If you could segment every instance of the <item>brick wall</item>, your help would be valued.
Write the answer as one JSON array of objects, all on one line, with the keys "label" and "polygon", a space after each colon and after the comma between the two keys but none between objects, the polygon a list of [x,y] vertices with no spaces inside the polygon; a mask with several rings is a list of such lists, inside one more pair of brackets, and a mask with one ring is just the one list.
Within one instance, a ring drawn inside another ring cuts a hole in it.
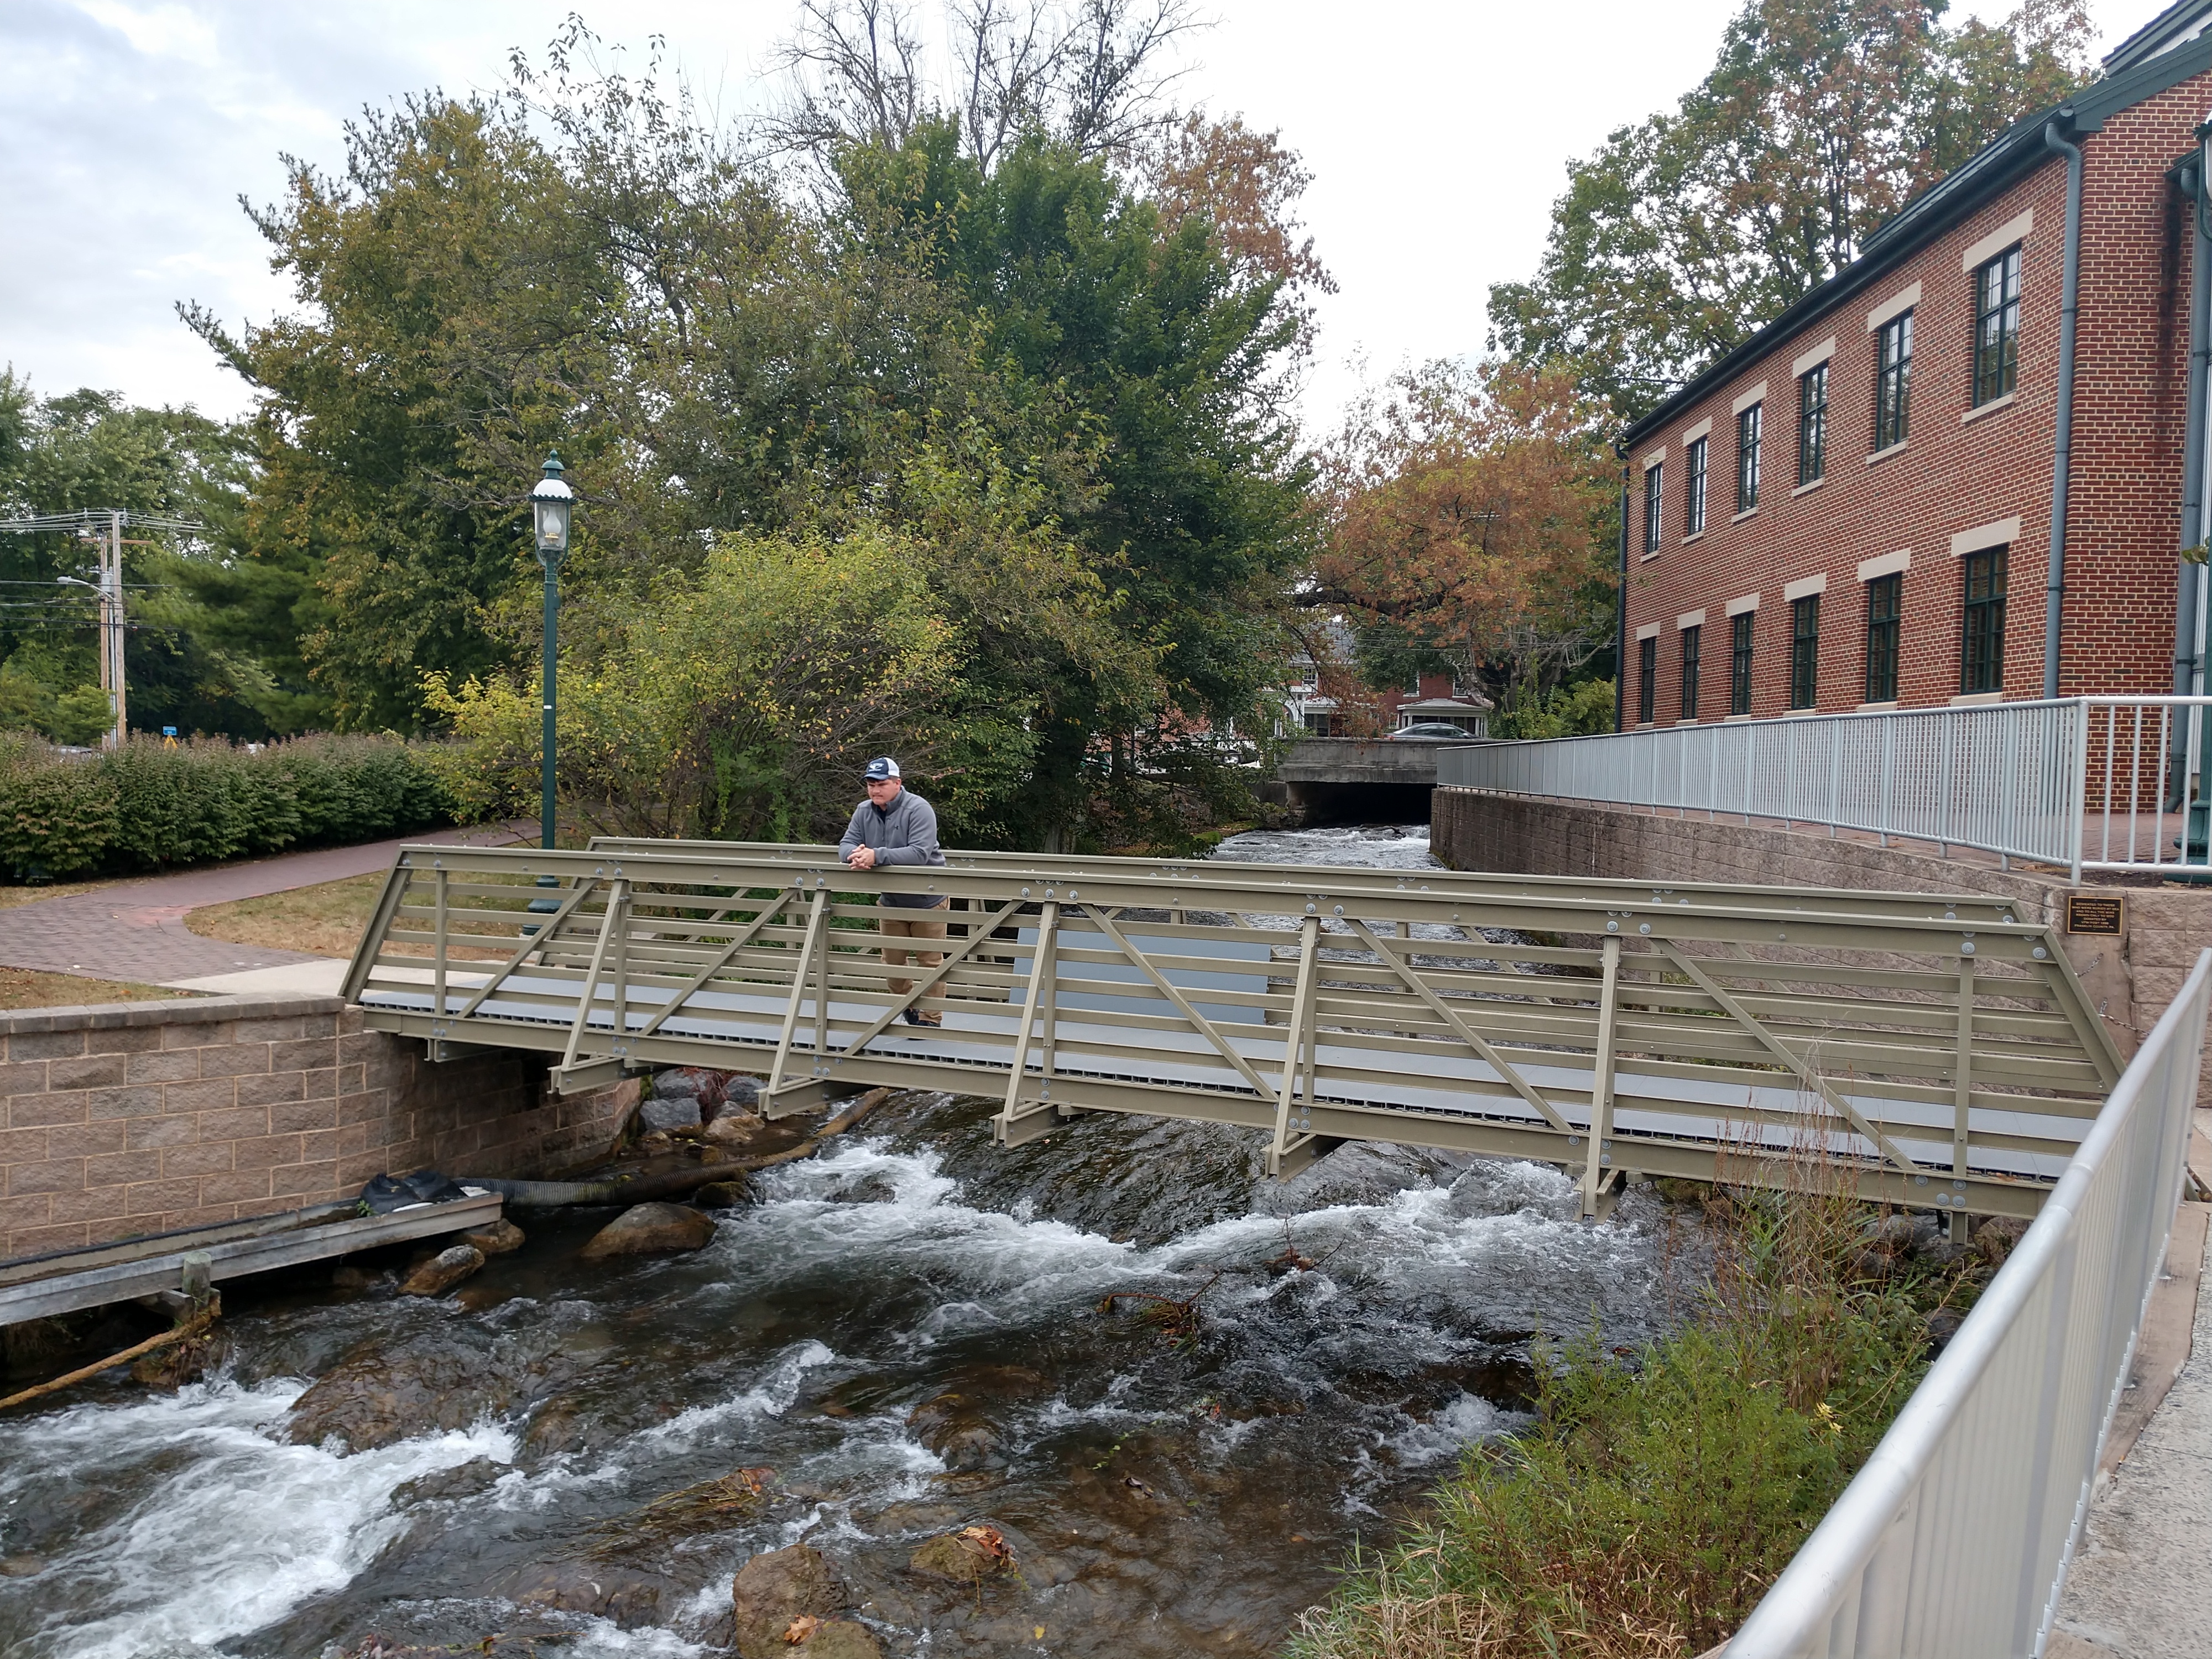
[{"label": "brick wall", "polygon": [[419,1042],[362,1030],[361,1012],[336,1000],[238,997],[41,1010],[0,1015],[0,1260],[149,1232],[252,1217],[351,1196],[374,1174],[434,1168],[454,1173],[528,1177],[580,1163],[605,1149],[635,1097],[635,1083],[562,1099],[544,1095],[543,1058],[495,1053],[432,1066]]},{"label": "brick wall", "polygon": [[[1784,586],[1820,577],[1818,708],[1856,708],[1866,696],[1866,599],[1859,563],[1905,552],[1898,702],[1905,707],[1942,704],[1959,694],[1964,580],[1952,536],[2017,517],[2009,547],[2002,686],[2007,697],[2041,696],[2065,211],[2064,164],[2054,156],[1913,254],[1834,304],[1636,447],[1627,609],[1629,717],[1634,720],[1639,636],[1657,630],[1656,724],[1674,723],[1681,711],[1680,620],[1703,611],[1698,718],[1729,714],[1729,605],[1756,595],[1752,713],[1772,716],[1789,711],[1791,611]],[[2061,695],[2170,690],[2187,343],[2190,242],[2166,170],[2196,145],[2192,130],[2212,99],[2209,73],[2112,116],[2101,131],[2084,135],[2084,205]],[[2032,213],[2022,250],[2017,392],[1979,410],[1972,405],[1974,280],[1962,258],[1977,243]],[[1908,440],[1873,455],[1877,341],[1867,317],[1917,283]],[[1831,338],[1827,460],[1820,483],[1797,489],[1798,362]],[[1764,382],[1763,484],[1755,512],[1735,518],[1736,405]],[[1685,540],[1682,488],[1686,434],[1710,420],[1707,530]],[[1666,484],[1663,546],[1644,557],[1642,468],[1663,450]]]},{"label": "brick wall", "polygon": [[[2067,883],[2027,871],[2003,871],[1913,851],[1778,828],[1570,802],[1493,796],[1467,789],[1442,788],[1432,798],[1431,850],[1450,868],[1531,874],[1788,885],[1841,890],[1978,893],[2010,900],[2022,920],[2062,925]],[[2078,890],[2116,893],[2124,900],[2125,930],[2118,940],[2061,935],[2069,957],[2122,1054],[2130,1054],[2171,1002],[2200,951],[2212,945],[2212,889],[2179,886],[2100,888],[2086,884]],[[2208,1045],[2204,1082],[2212,1091],[2212,1045]]]}]

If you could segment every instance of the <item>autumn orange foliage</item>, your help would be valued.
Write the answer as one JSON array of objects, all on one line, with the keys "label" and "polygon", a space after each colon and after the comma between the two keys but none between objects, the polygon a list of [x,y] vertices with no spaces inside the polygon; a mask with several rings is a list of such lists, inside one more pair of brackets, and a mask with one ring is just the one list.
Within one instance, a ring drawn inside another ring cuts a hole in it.
[{"label": "autumn orange foliage", "polygon": [[1316,569],[1318,600],[1398,625],[1419,641],[1472,663],[1546,656],[1548,642],[1582,641],[1568,647],[1587,653],[1594,591],[1610,588],[1617,474],[1601,439],[1605,410],[1579,392],[1567,374],[1493,362],[1468,371],[1446,363],[1401,374],[1356,407],[1328,457],[1323,497],[1327,539]]}]

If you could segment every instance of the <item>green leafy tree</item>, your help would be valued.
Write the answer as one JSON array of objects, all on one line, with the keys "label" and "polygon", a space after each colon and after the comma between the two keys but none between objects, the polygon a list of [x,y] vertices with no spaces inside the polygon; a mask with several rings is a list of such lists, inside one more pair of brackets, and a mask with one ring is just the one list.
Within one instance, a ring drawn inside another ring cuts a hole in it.
[{"label": "green leafy tree", "polygon": [[1855,258],[1866,236],[1917,191],[1948,173],[2016,118],[2059,102],[2089,77],[2086,52],[2093,33],[2083,0],[2027,0],[2001,24],[1946,24],[1944,0],[1749,0],[1729,26],[1714,70],[1672,110],[1616,131],[1594,155],[1573,163],[1534,278],[1493,285],[1489,301],[1493,345],[1520,361],[1561,365],[1631,419]]}]

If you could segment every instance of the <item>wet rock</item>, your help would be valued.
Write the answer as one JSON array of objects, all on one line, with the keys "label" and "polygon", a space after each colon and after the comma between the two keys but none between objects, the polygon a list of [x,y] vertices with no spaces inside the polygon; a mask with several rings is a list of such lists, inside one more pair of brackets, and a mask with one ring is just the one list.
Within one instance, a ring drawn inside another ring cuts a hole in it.
[{"label": "wet rock", "polygon": [[752,1557],[737,1574],[732,1585],[736,1644],[740,1659],[770,1659],[791,1650],[784,1637],[794,1621],[805,1616],[825,1620],[845,1607],[849,1597],[834,1564],[811,1547],[801,1544]]},{"label": "wet rock", "polygon": [[649,1131],[641,1136],[635,1144],[635,1152],[648,1158],[660,1156],[675,1152],[678,1143],[669,1133],[659,1131]]},{"label": "wet rock", "polygon": [[509,1471],[507,1466],[486,1457],[477,1457],[454,1468],[421,1476],[398,1487],[392,1496],[395,1504],[404,1506],[423,1501],[459,1498],[472,1496],[488,1489]]},{"label": "wet rock", "polygon": [[756,1139],[765,1126],[762,1118],[749,1110],[726,1109],[718,1114],[705,1127],[702,1139],[725,1152],[742,1149]]},{"label": "wet rock", "polygon": [[997,1528],[982,1525],[973,1525],[928,1540],[914,1552],[908,1561],[909,1571],[968,1583],[997,1573],[1012,1571],[1016,1565],[1013,1553]]},{"label": "wet rock", "polygon": [[331,1282],[335,1289],[352,1291],[392,1290],[396,1288],[397,1281],[395,1275],[389,1269],[375,1268],[345,1261],[333,1270]]},{"label": "wet rock", "polygon": [[907,1422],[922,1444],[938,1455],[951,1471],[964,1472],[1004,1467],[998,1431],[982,1414],[978,1402],[962,1394],[947,1392],[915,1406]]},{"label": "wet rock", "polygon": [[493,1591],[523,1607],[599,1616],[626,1628],[660,1623],[665,1613],[672,1610],[685,1592],[677,1581],[649,1570],[599,1559],[537,1565],[509,1572],[494,1582]]},{"label": "wet rock", "polygon": [[634,1206],[594,1236],[580,1252],[586,1259],[693,1251],[702,1248],[714,1237],[714,1223],[696,1209],[671,1203],[653,1202]]},{"label": "wet rock", "polygon": [[295,1444],[319,1444],[335,1437],[354,1452],[380,1447],[428,1432],[465,1429],[487,1415],[500,1417],[514,1413],[559,1386],[582,1364],[557,1346],[514,1340],[486,1340],[467,1326],[452,1325],[392,1338],[380,1338],[352,1348],[301,1396],[293,1407],[286,1437]]},{"label": "wet rock", "polygon": [[1938,1270],[1949,1270],[1973,1259],[1970,1246],[1955,1243],[1941,1235],[1932,1237],[1923,1237],[1917,1242],[1912,1253],[1914,1261],[1922,1266]]},{"label": "wet rock", "polygon": [[789,1643],[792,1630],[785,1632],[786,1651],[795,1651],[809,1659],[882,1659],[882,1649],[866,1626],[849,1620],[817,1620],[805,1629],[794,1648]]},{"label": "wet rock", "polygon": [[702,1121],[698,1101],[695,1095],[686,1095],[668,1098],[650,1098],[642,1103],[639,1109],[640,1121],[648,1131],[655,1130],[665,1133],[699,1127]]},{"label": "wet rock", "polygon": [[44,1558],[34,1554],[25,1553],[0,1557],[0,1577],[19,1578],[35,1577],[45,1570],[46,1563]]},{"label": "wet rock", "polygon": [[892,1202],[896,1200],[896,1192],[892,1184],[880,1174],[872,1174],[833,1194],[833,1201],[851,1204],[866,1204]]},{"label": "wet rock", "polygon": [[448,1248],[414,1269],[398,1287],[404,1296],[437,1297],[483,1267],[485,1260],[483,1253],[471,1244],[460,1244]]},{"label": "wet rock", "polygon": [[524,1231],[502,1216],[484,1225],[459,1234],[459,1242],[475,1248],[487,1256],[510,1253],[520,1249],[526,1241]]},{"label": "wet rock", "polygon": [[742,1176],[729,1180],[710,1183],[699,1188],[694,1195],[695,1203],[706,1209],[723,1209],[745,1206],[754,1201],[755,1194],[750,1182]]}]

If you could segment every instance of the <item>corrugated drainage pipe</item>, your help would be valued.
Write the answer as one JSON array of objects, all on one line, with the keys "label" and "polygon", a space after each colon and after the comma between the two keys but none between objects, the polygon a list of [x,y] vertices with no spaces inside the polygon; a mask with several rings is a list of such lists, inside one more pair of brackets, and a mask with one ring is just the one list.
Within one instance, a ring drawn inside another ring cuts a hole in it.
[{"label": "corrugated drainage pipe", "polygon": [[2072,410],[2079,287],[2083,150],[2062,135],[2061,120],[2070,121],[2072,111],[2064,110],[2045,128],[2045,148],[2066,158],[2067,199],[2052,500],[2046,594],[2043,696],[2051,700],[2058,697],[2072,425]]}]

